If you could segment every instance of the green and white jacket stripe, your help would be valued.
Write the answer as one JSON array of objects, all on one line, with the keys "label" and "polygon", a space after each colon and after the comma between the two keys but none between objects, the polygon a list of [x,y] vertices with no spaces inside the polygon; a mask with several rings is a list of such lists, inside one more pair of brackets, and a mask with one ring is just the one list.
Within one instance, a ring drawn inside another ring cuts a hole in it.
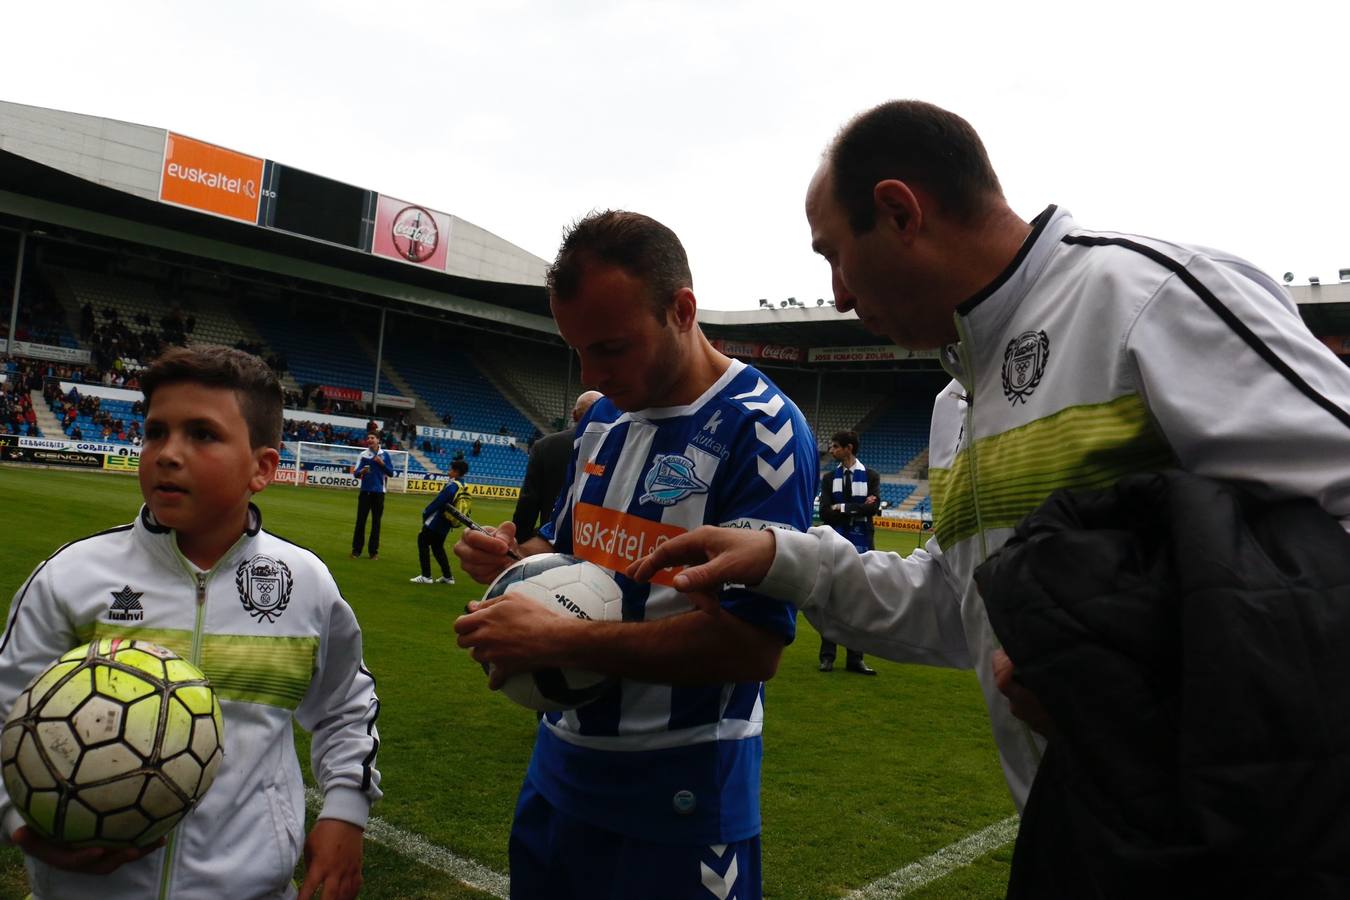
[{"label": "green and white jacket stripe", "polygon": [[1106,487],[1127,473],[1177,465],[1202,475],[1257,484],[1269,497],[1310,496],[1344,522],[1350,521],[1350,429],[1325,407],[1350,408],[1350,370],[1308,331],[1285,290],[1248,263],[1219,252],[1120,234],[1187,272],[1323,399],[1320,404],[1292,384],[1215,313],[1177,271],[1128,246],[1085,246],[1071,241],[1086,235],[1065,211],[1050,207],[1040,217],[1018,256],[990,286],[961,306],[955,317],[960,342],[944,350],[944,364],[954,379],[935,400],[929,439],[935,537],[908,558],[877,552],[860,555],[830,528],[816,527],[806,534],[775,533],[778,553],[762,592],[794,601],[823,634],[851,648],[898,661],[976,668],[1010,789],[1020,810],[1039,762],[1042,741],[1011,715],[993,683],[989,659],[997,645],[973,580],[974,568],[1007,540],[1014,525],[1056,489]]},{"label": "green and white jacket stripe", "polygon": [[[66,649],[98,637],[140,638],[162,644],[200,665],[215,686],[224,716],[225,758],[212,789],[173,833],[166,848],[107,876],[82,876],[56,870],[26,858],[34,897],[172,898],[258,898],[293,896],[292,874],[303,845],[304,789],[293,739],[292,719],[312,733],[311,766],[325,799],[321,816],[365,825],[371,803],[380,797],[375,720],[379,706],[373,679],[362,663],[362,638],[356,619],[321,560],[309,551],[262,530],[260,513],[251,507],[251,527],[209,572],[200,572],[180,554],[172,532],[157,525],[144,508],[136,523],[68,544],[39,566],[15,597],[0,649],[0,708],[7,710],[27,682]],[[21,823],[7,796],[0,792],[5,838]]]}]

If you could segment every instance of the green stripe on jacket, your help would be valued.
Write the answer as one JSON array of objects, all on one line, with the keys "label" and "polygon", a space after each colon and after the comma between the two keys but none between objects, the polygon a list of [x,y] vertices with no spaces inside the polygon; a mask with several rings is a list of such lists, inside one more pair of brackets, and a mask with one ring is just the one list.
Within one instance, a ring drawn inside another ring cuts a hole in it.
[{"label": "green stripe on jacket", "polygon": [[[317,667],[318,637],[281,637],[208,634],[203,636],[201,666],[220,699],[264,704],[293,711],[303,699]],[[83,626],[76,635],[82,643],[97,639],[119,637],[153,642],[173,651],[186,659],[190,658],[192,632],[188,630],[156,629],[96,622]]]},{"label": "green stripe on jacket", "polygon": [[[985,529],[1012,527],[1044,501],[1052,491],[1062,488],[1097,489],[1109,486],[1127,474],[1157,470],[1177,464],[1172,451],[1154,425],[1141,398],[1133,393],[1102,404],[1069,407],[1052,415],[975,442],[980,519]],[[971,480],[969,448],[959,451],[950,468],[930,470],[935,533],[941,546],[949,548],[979,532]]]}]

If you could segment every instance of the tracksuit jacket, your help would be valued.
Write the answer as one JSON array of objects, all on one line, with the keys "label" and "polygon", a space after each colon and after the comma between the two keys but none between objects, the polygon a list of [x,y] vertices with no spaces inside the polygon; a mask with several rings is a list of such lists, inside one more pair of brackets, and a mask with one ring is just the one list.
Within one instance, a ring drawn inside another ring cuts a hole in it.
[{"label": "tracksuit jacket", "polygon": [[831,528],[817,527],[804,534],[775,532],[776,560],[758,591],[793,601],[826,638],[892,660],[976,669],[1011,793],[1020,811],[1039,763],[1044,742],[1014,716],[994,683],[990,659],[998,645],[973,578],[974,569],[1006,540],[1017,523],[1057,488],[1104,488],[1128,474],[1174,466],[1209,477],[1248,483],[1263,500],[1307,496],[1344,522],[1350,509],[1350,369],[1305,328],[1287,291],[1251,264],[1223,253],[1141,237],[1081,230],[1066,211],[1051,206],[1033,221],[1031,233],[1006,271],[955,311],[959,342],[943,350],[943,364],[954,378],[935,400],[930,437],[930,471],[935,535],[909,557],[879,552],[860,554]]},{"label": "tracksuit jacket", "polygon": [[[360,627],[325,566],[313,553],[261,529],[261,514],[250,506],[250,528],[209,572],[201,572],[179,552],[173,531],[158,525],[145,507],[134,523],[69,543],[37,567],[13,601],[0,650],[0,709],[9,710],[25,685],[64,651],[99,637],[142,638],[165,646],[202,668],[218,694],[224,721],[224,761],[211,788],[171,834],[165,847],[106,876],[70,874],[24,856],[35,900],[172,898],[204,900],[294,897],[292,874],[304,844],[305,796],[293,737],[292,718],[312,734],[311,768],[324,799],[321,815],[365,826],[371,802],[381,797],[376,759],[378,702],[373,678],[363,665]],[[6,840],[22,821],[0,788],[0,815]]]}]

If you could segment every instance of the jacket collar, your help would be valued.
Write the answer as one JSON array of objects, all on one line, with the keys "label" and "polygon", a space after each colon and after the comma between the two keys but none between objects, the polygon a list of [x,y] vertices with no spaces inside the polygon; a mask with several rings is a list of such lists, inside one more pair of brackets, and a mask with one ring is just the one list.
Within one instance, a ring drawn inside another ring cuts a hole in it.
[{"label": "jacket collar", "polygon": [[[134,524],[134,531],[138,540],[142,541],[161,562],[175,566],[180,566],[187,562],[178,548],[173,529],[159,523],[154,517],[147,505],[143,505]],[[218,568],[238,555],[261,531],[262,517],[259,508],[251,502],[248,507],[248,521],[246,529],[241,536],[212,568]]]},{"label": "jacket collar", "polygon": [[1062,237],[1075,227],[1071,213],[1051,204],[1032,221],[1032,230],[1013,259],[995,279],[957,307],[956,314],[963,319],[968,327],[977,328],[981,331],[998,329],[1010,318],[1035,283],[1060,245]]}]

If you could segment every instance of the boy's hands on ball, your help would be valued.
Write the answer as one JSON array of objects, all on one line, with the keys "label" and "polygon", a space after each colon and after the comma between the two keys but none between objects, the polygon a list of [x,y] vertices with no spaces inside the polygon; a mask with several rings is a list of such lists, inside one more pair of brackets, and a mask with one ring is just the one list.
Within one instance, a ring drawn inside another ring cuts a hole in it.
[{"label": "boy's hands on ball", "polygon": [[34,858],[56,868],[84,874],[109,874],[124,865],[144,857],[164,846],[165,838],[145,847],[111,848],[92,847],[76,848],[47,840],[30,827],[21,825],[11,836],[12,842]]},{"label": "boy's hands on ball", "polygon": [[298,900],[310,900],[321,890],[322,900],[351,900],[356,897],[362,885],[362,862],[364,830],[353,824],[339,819],[318,819],[307,838],[303,849],[306,867],[305,879],[299,890]]}]

